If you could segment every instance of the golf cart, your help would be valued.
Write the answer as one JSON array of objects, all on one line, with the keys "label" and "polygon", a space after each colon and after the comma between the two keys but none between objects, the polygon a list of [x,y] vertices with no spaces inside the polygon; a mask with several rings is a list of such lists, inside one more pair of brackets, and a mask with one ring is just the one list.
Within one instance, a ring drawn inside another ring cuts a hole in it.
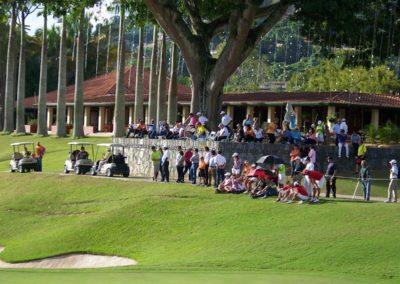
[{"label": "golf cart", "polygon": [[19,142],[17,143],[12,143],[13,151],[12,157],[10,161],[10,172],[20,171],[20,173],[27,172],[31,171],[36,169],[37,165],[37,159],[31,156],[35,154],[35,148],[33,142]]},{"label": "golf cart", "polygon": [[68,159],[64,162],[64,173],[68,174],[70,171],[74,171],[76,175],[83,174],[89,172],[93,165],[93,163],[89,156],[88,152],[84,149],[84,151],[81,151],[82,148],[88,148],[91,150],[91,156],[94,157],[94,149],[92,143],[84,142],[69,142],[68,144],[70,147]]},{"label": "golf cart", "polygon": [[[101,144],[97,144],[97,149],[95,157],[97,161],[95,165],[91,168],[90,173],[93,175],[101,174],[102,175],[106,175],[107,177],[111,177],[114,175],[121,175],[124,177],[128,177],[130,171],[129,167],[125,161],[124,150],[125,146],[121,144],[111,143],[103,143]],[[99,150],[105,148],[105,152],[100,158]]]}]

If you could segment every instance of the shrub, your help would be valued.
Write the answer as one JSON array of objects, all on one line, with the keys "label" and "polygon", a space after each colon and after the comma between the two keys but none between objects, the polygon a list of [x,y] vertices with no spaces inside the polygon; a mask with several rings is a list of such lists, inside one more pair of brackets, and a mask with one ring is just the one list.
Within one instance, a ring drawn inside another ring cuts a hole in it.
[{"label": "shrub", "polygon": [[395,142],[399,141],[400,135],[400,131],[398,127],[393,123],[391,121],[387,121],[385,125],[378,130],[378,132],[381,142],[385,143],[383,144],[388,144],[393,141],[394,142]]},{"label": "shrub", "polygon": [[366,135],[366,139],[368,143],[375,143],[375,139],[378,133],[377,134],[377,129],[372,125],[368,125],[363,131]]}]

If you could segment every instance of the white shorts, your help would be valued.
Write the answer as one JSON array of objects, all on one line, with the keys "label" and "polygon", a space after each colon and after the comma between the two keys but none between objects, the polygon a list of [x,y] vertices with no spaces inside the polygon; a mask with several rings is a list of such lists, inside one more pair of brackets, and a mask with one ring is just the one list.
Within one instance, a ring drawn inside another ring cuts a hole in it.
[{"label": "white shorts", "polygon": [[307,201],[309,197],[305,195],[303,195],[299,193],[295,196],[298,198],[304,201]]},{"label": "white shorts", "polygon": [[239,175],[240,175],[241,170],[239,169],[232,168],[232,174]]},{"label": "white shorts", "polygon": [[285,174],[278,174],[278,183],[280,184],[284,184],[285,180]]},{"label": "white shorts", "polygon": [[250,180],[252,182],[257,182],[258,178],[256,177],[251,177]]},{"label": "white shorts", "polygon": [[322,177],[320,180],[316,181],[317,186],[321,189],[322,189],[325,181],[325,177]]}]

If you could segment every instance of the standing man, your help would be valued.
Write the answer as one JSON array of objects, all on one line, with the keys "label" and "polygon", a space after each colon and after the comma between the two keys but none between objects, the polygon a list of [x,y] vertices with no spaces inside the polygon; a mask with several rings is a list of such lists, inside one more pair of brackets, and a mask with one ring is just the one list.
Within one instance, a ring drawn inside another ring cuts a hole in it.
[{"label": "standing man", "polygon": [[[216,158],[217,154],[215,150],[212,150],[209,164],[208,182],[208,186],[209,186],[213,185],[216,189],[218,187],[217,182],[217,167]],[[213,183],[210,182],[213,181]]]},{"label": "standing man", "polygon": [[[306,175],[304,178],[304,186],[306,189],[308,193],[308,196],[312,196],[312,185],[309,176]],[[305,160],[306,165],[305,169],[310,171],[315,169],[314,163],[311,161],[310,157],[306,157]]]},{"label": "standing man", "polygon": [[225,170],[226,162],[226,158],[222,155],[222,151],[220,150],[219,150],[217,155],[215,159],[216,160],[217,170],[217,187],[224,179]]},{"label": "standing man", "polygon": [[332,189],[332,194],[335,199],[336,197],[336,181],[337,167],[333,160],[333,157],[330,156],[326,159],[328,160],[328,164],[327,169],[325,174],[327,182],[326,183],[326,197],[329,198],[330,196],[330,192]]},{"label": "standing man", "polygon": [[314,203],[318,203],[319,201],[320,191],[322,187],[325,180],[324,174],[322,172],[318,171],[312,171],[304,170],[303,173],[304,176],[308,175],[310,179],[310,181],[313,187],[313,193],[312,200],[310,200]]},{"label": "standing man", "polygon": [[[190,169],[192,164],[191,160],[192,154],[193,156],[192,149],[191,147],[187,149],[184,155],[185,163],[184,172],[184,176]],[[191,180],[190,171],[189,173],[189,180]]]},{"label": "standing man", "polygon": [[385,200],[385,203],[395,202],[393,203],[397,202],[397,189],[398,169],[397,162],[396,160],[392,160],[388,163],[391,165],[390,172],[390,180],[388,188],[388,198],[389,199]]},{"label": "standing man", "polygon": [[161,154],[160,150],[159,152],[155,146],[152,146],[151,149],[152,151],[150,155],[150,158],[153,164],[153,178],[152,176],[153,181],[157,181],[158,175],[160,168]]},{"label": "standing man", "polygon": [[192,184],[196,184],[197,169],[198,169],[200,159],[199,155],[198,150],[197,148],[194,149],[194,153],[191,158],[191,160],[190,158],[192,164],[191,165],[189,172],[190,179]]},{"label": "standing man", "polygon": [[204,184],[207,185],[209,184],[209,177],[208,173],[211,156],[211,153],[209,147],[207,146],[205,146],[205,150],[204,159],[206,164],[205,171]]},{"label": "standing man", "polygon": [[370,171],[366,161],[364,159],[361,163],[361,167],[359,175],[359,177],[363,187],[364,201],[369,201],[370,199],[371,184],[370,179]]},{"label": "standing man", "polygon": [[232,119],[230,116],[223,111],[222,110],[220,114],[221,116],[221,124],[223,124],[228,130],[230,132],[229,124],[231,123]]},{"label": "standing man", "polygon": [[40,143],[41,142],[37,142],[37,144],[35,148],[37,163],[37,171],[42,171],[42,160],[46,150]]},{"label": "standing man", "polygon": [[163,154],[161,158],[161,164],[162,172],[161,170],[162,177],[161,181],[169,182],[169,166],[170,154],[171,156],[170,151],[167,145],[164,145],[163,150],[164,148]]},{"label": "standing man", "polygon": [[196,114],[198,118],[198,122],[202,124],[200,125],[206,126],[207,122],[208,122],[208,118],[205,116],[204,115],[202,112],[197,112]]}]

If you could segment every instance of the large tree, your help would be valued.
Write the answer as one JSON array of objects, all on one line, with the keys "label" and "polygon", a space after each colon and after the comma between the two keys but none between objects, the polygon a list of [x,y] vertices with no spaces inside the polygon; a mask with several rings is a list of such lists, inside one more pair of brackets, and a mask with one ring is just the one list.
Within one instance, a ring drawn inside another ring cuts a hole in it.
[{"label": "large tree", "polygon": [[66,41],[67,43],[66,28],[66,16],[62,16],[62,21],[60,41],[59,68],[58,75],[57,103],[56,128],[57,128],[56,132],[56,136],[61,137],[66,136],[66,106],[65,102],[66,84],[67,62],[67,46]]},{"label": "large tree", "polygon": [[[216,0],[199,1],[191,0],[182,0],[182,5],[177,5],[176,1],[143,0],[162,28],[179,47],[185,59],[192,81],[192,91],[191,112],[202,110],[207,112],[210,118],[211,126],[216,127],[218,112],[221,105],[221,96],[224,84],[229,77],[251,52],[264,34],[268,32],[285,14],[289,6],[286,2],[275,1],[247,0],[240,1]],[[210,46],[214,36],[225,32],[226,38],[226,45],[218,58],[214,58]]]}]

